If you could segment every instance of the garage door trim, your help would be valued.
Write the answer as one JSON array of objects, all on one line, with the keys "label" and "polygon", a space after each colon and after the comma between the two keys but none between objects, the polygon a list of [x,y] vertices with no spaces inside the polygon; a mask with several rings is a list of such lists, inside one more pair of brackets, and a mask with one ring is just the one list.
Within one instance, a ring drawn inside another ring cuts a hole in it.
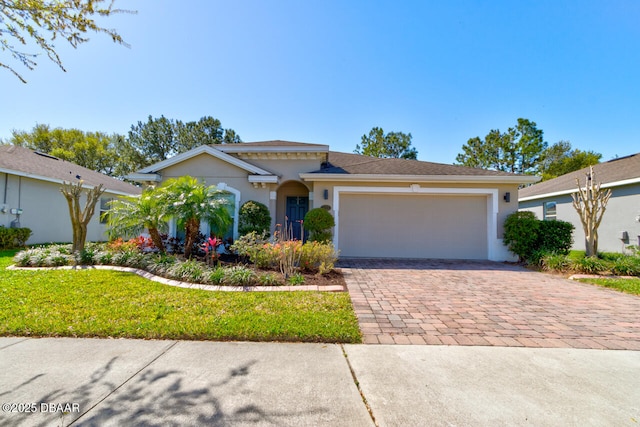
[{"label": "garage door trim", "polygon": [[340,186],[334,187],[333,196],[333,205],[335,221],[335,229],[333,241],[335,247],[339,249],[340,195],[346,193],[359,194],[379,194],[390,193],[397,194],[434,195],[483,195],[487,196],[487,252],[489,260],[497,260],[500,248],[502,245],[502,239],[497,238],[498,193],[496,188],[444,188],[440,187],[434,188],[422,187],[418,184],[412,184],[406,187],[378,187]]}]

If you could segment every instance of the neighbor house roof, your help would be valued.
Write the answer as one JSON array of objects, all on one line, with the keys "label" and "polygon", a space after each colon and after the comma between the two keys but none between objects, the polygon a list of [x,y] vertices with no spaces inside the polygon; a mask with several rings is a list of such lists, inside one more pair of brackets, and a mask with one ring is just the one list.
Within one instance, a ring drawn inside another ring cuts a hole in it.
[{"label": "neighbor house roof", "polygon": [[[640,153],[613,159],[593,166],[594,175],[597,182],[601,183],[603,188],[612,187],[631,184],[640,182]],[[546,181],[524,188],[519,191],[519,200],[522,201],[572,193],[577,191],[577,187],[576,178],[583,185],[586,176],[590,171],[589,166],[580,170],[572,172],[550,180]]]},{"label": "neighbor house roof", "polygon": [[304,179],[311,180],[350,179],[385,180],[404,180],[408,179],[440,181],[469,181],[473,180],[490,181],[529,182],[535,182],[538,177],[520,175],[506,172],[473,168],[462,166],[407,159],[387,158],[379,158],[350,153],[345,153],[330,151],[327,162],[321,169],[305,174],[300,174]]},{"label": "neighbor house roof", "polygon": [[124,195],[140,194],[141,189],[123,181],[113,178],[101,173],[52,156],[22,147],[10,145],[0,145],[0,172],[56,183],[83,181],[85,185],[92,187],[102,184],[109,192]]}]

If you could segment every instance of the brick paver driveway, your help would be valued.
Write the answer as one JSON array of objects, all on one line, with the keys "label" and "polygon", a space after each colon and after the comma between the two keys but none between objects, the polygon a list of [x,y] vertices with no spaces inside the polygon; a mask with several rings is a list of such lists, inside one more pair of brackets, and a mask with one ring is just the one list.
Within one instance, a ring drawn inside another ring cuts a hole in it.
[{"label": "brick paver driveway", "polygon": [[504,263],[439,260],[360,260],[347,259],[340,262],[366,344],[428,344],[615,349],[640,350],[640,297],[528,270]]}]

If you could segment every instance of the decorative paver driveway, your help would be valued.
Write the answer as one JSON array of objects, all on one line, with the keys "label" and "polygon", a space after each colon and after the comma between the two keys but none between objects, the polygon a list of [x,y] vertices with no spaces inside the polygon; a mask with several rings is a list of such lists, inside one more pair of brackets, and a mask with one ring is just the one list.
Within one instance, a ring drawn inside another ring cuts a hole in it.
[{"label": "decorative paver driveway", "polygon": [[445,260],[364,260],[347,259],[340,262],[365,341],[370,344],[426,344],[617,349],[640,350],[640,297],[528,270],[514,265],[492,262],[476,262]]}]

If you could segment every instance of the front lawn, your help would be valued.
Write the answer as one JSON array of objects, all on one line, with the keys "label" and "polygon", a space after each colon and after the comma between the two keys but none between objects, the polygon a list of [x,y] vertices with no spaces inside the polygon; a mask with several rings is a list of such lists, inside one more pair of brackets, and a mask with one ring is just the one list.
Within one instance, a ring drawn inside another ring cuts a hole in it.
[{"label": "front lawn", "polygon": [[610,288],[616,289],[623,292],[632,294],[636,295],[640,295],[640,278],[627,279],[619,278],[591,278],[587,279],[579,279],[580,282],[590,283],[605,287]]},{"label": "front lawn", "polygon": [[65,270],[14,271],[6,269],[17,251],[0,251],[0,336],[45,336],[110,337],[158,339],[281,341],[338,342],[358,343],[362,340],[348,293],[292,292],[215,292],[172,287],[149,281],[130,273],[96,270],[75,271]]}]

